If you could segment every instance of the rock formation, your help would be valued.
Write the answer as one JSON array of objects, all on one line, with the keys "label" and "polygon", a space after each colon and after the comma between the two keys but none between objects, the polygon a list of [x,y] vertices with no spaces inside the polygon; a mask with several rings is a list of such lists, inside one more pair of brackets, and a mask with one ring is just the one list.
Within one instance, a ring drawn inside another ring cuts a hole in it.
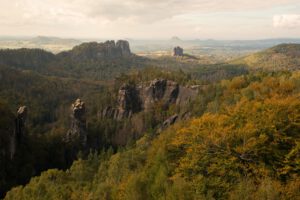
[{"label": "rock formation", "polygon": [[87,142],[87,138],[86,121],[86,114],[85,103],[79,99],[78,99],[72,104],[71,109],[71,117],[70,115],[71,121],[71,125],[69,130],[66,135],[65,140],[68,143],[78,143],[83,146],[86,146]]},{"label": "rock formation", "polygon": [[[165,79],[155,79],[147,83],[143,83],[136,85],[125,84],[121,86],[118,92],[118,100],[116,106],[108,106],[98,113],[99,118],[108,118],[120,121],[124,120],[125,123],[121,123],[119,128],[111,137],[111,141],[113,145],[126,145],[129,140],[140,138],[150,126],[155,126],[157,133],[172,125],[179,120],[184,119],[186,115],[187,117],[186,108],[190,101],[194,99],[198,93],[198,89],[179,85],[179,84],[173,81]],[[168,116],[164,116],[164,118],[160,118],[161,123],[153,121],[149,118],[148,122],[153,124],[145,124],[145,120],[150,116],[157,111],[157,108],[167,111],[170,107],[171,106],[173,115]],[[179,112],[175,114],[173,111]]]},{"label": "rock formation", "polygon": [[162,101],[165,108],[167,108],[170,104],[175,103],[179,93],[179,85],[175,82],[164,79],[156,79],[152,81],[151,80],[150,86],[143,89],[141,93],[142,93],[143,104],[143,108],[146,110],[150,109],[153,104],[158,101]]},{"label": "rock formation", "polygon": [[119,120],[126,118],[131,117],[133,113],[135,113],[141,111],[141,100],[139,95],[139,91],[135,88],[137,87],[128,84],[125,84],[119,89],[118,94],[118,104],[117,108],[113,108],[109,106],[104,109],[100,115],[100,117],[113,118]]},{"label": "rock formation", "polygon": [[173,51],[173,56],[183,56],[183,48],[182,48],[178,46],[174,48]]},{"label": "rock formation", "polygon": [[27,116],[27,108],[26,106],[22,106],[18,109],[17,114],[17,116],[15,122],[15,135],[18,143],[20,142],[25,133],[25,123]]},{"label": "rock formation", "polygon": [[140,85],[141,86],[124,85],[119,89],[118,96],[118,105],[114,108],[110,106],[105,108],[100,115],[102,117],[113,118],[119,120],[130,117],[135,113],[142,111],[147,111],[151,109],[157,102],[161,102],[164,109],[167,109],[171,104],[175,104],[179,106],[182,106],[187,103],[196,96],[197,90],[182,86],[180,86],[176,82],[164,79],[154,79],[148,86]]},{"label": "rock formation", "polygon": [[25,123],[27,116],[27,108],[26,106],[22,106],[18,109],[17,114],[17,115],[15,119],[15,127],[14,132],[11,138],[10,143],[10,158],[13,159],[18,147],[18,145],[20,145],[25,134]]},{"label": "rock formation", "polygon": [[64,56],[69,54],[73,60],[78,61],[89,60],[106,59],[110,59],[123,57],[127,57],[131,55],[132,55],[130,49],[128,41],[122,40],[120,40],[115,43],[115,41],[111,40],[112,41],[107,41],[103,43],[91,42],[82,44],[74,47],[71,51],[59,54]]},{"label": "rock formation", "polygon": [[138,91],[135,87],[131,85],[125,84],[120,89],[118,95],[118,107],[117,112],[115,117],[118,119],[121,119],[126,117],[130,117],[132,114],[133,113],[139,112],[141,109],[141,104]]},{"label": "rock formation", "polygon": [[130,56],[131,54],[130,48],[129,46],[129,42],[125,40],[119,40],[118,42],[117,40],[116,47],[116,48],[121,49],[121,52],[122,56]]},{"label": "rock formation", "polygon": [[11,160],[13,160],[17,151],[19,145],[20,145],[25,134],[25,123],[27,115],[27,108],[26,106],[22,106],[18,109],[16,117],[13,113],[11,113],[8,108],[2,107],[0,109],[1,120],[0,127],[0,138],[1,140],[0,145],[0,149],[2,156],[6,157]]}]

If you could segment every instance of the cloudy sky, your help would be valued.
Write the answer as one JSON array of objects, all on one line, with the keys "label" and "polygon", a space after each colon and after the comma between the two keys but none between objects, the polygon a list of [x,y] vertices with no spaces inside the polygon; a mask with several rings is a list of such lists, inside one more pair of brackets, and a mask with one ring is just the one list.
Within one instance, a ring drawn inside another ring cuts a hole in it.
[{"label": "cloudy sky", "polygon": [[115,39],[119,38],[160,39],[169,38],[176,35],[181,38],[188,39],[194,38],[205,39],[248,39],[267,38],[290,37],[300,37],[300,0],[0,0],[1,5],[0,10],[0,35],[5,36],[34,36],[41,35],[80,38],[110,38]]}]

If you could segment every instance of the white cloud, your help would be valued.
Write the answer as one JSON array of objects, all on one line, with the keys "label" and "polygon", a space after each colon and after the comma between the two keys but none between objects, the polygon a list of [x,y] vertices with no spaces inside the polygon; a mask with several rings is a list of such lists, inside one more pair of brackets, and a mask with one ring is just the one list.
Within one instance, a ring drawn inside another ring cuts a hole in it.
[{"label": "white cloud", "polygon": [[[40,34],[65,35],[88,36],[102,36],[109,37],[123,35],[129,37],[138,35],[148,37],[163,35],[173,35],[182,33],[182,35],[202,35],[207,32],[209,36],[215,32],[224,34],[223,31],[230,30],[240,26],[232,16],[227,17],[227,13],[249,11],[254,13],[275,7],[279,8],[283,5],[293,5],[300,0],[219,0],[0,0],[0,34],[26,34],[33,35]],[[242,18],[243,24],[254,23],[252,18],[247,19]],[[223,12],[224,19],[217,16],[218,12]],[[268,16],[265,20],[267,24],[270,16]],[[203,18],[197,16],[208,16]]]},{"label": "white cloud", "polygon": [[194,13],[204,13],[226,11],[226,12],[256,9],[260,9],[281,5],[297,2],[299,0],[251,0],[253,1],[245,0],[9,0],[0,0],[1,5],[0,12],[4,12],[8,6],[16,5],[14,9],[20,13],[7,12],[7,14],[17,18],[23,12],[23,20],[34,21],[49,20],[47,21],[55,20],[62,21],[96,19],[113,21],[124,20],[135,20],[141,22],[155,22],[174,17],[180,15]]},{"label": "white cloud", "polygon": [[295,28],[300,27],[300,15],[292,14],[288,14],[286,15],[275,15],[273,18],[273,26],[279,28]]}]

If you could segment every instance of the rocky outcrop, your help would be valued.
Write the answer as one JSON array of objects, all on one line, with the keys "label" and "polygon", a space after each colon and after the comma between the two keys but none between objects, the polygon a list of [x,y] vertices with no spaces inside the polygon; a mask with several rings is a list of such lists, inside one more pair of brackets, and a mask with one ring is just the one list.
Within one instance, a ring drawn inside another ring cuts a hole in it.
[{"label": "rocky outcrop", "polygon": [[[108,106],[98,113],[99,118],[108,118],[120,121],[123,121],[118,128],[110,138],[112,144],[117,146],[122,145],[126,145],[129,141],[138,139],[151,127],[158,133],[180,120],[187,118],[189,113],[186,113],[188,104],[195,98],[198,93],[198,87],[190,87],[182,86],[173,81],[165,79],[155,79],[149,82],[136,85],[125,84],[121,86],[118,92],[117,104],[114,106]],[[168,113],[173,113],[169,116],[164,116]],[[163,111],[162,115],[158,115],[160,111]]]},{"label": "rocky outcrop", "polygon": [[135,86],[127,84],[125,84],[119,89],[118,94],[118,105],[115,109],[110,106],[107,107],[101,112],[100,117],[113,118],[119,120],[131,117],[133,113],[137,113],[137,112],[141,111],[142,107],[141,99],[140,98],[138,89]]},{"label": "rocky outcrop", "polygon": [[142,111],[149,111],[154,107],[158,101],[163,105],[163,109],[167,109],[171,104],[175,104],[179,106],[183,106],[196,96],[197,90],[187,87],[181,86],[176,82],[164,79],[156,79],[151,81],[149,85],[143,85],[135,86],[126,84],[122,86],[119,90],[118,95],[118,105],[114,108],[110,106],[101,111],[100,115],[101,117],[112,118],[119,120],[130,117],[135,113]]},{"label": "rocky outcrop", "polygon": [[86,112],[85,103],[80,99],[78,99],[72,104],[71,109],[71,114],[70,119],[71,117],[71,123],[69,131],[67,133],[65,139],[64,137],[65,142],[70,143],[79,144],[82,146],[86,146],[87,144],[86,116]]},{"label": "rocky outcrop", "polygon": [[131,85],[125,84],[119,89],[118,96],[118,108],[115,117],[117,119],[121,119],[126,117],[130,117],[133,113],[139,112],[141,109],[141,102],[139,96],[139,91],[135,88],[136,87]]},{"label": "rocky outcrop", "polygon": [[15,126],[13,135],[11,136],[10,143],[10,158],[13,159],[15,154],[17,150],[18,144],[19,146],[22,141],[23,136],[24,138],[25,132],[25,124],[27,116],[27,113],[28,111],[26,106],[22,106],[18,108],[17,115],[15,119]]},{"label": "rocky outcrop", "polygon": [[174,48],[173,51],[173,56],[183,56],[183,48],[182,48],[178,46]]},{"label": "rocky outcrop", "polygon": [[22,142],[26,132],[25,129],[25,124],[27,116],[27,108],[26,106],[22,106],[18,109],[17,114],[18,115],[15,115],[11,112],[10,112],[8,108],[1,104],[0,107],[0,156],[6,158],[10,160],[13,160],[17,151],[18,148]]},{"label": "rocky outcrop", "polygon": [[15,122],[15,134],[17,142],[19,143],[24,135],[25,135],[25,123],[27,116],[27,108],[26,106],[22,106],[18,109],[17,114],[17,116]]},{"label": "rocky outcrop", "polygon": [[122,56],[130,56],[131,54],[130,48],[129,46],[129,42],[125,40],[119,40],[118,42],[117,40],[116,47],[116,48],[121,49],[121,52]]},{"label": "rocky outcrop", "polygon": [[166,108],[171,104],[175,103],[179,93],[179,85],[175,82],[164,79],[156,79],[152,81],[151,82],[149,87],[147,87],[143,88],[141,93],[142,95],[143,109],[148,110],[153,106],[155,102],[162,101],[164,108]]},{"label": "rocky outcrop", "polygon": [[66,56],[70,55],[73,60],[78,61],[90,60],[107,59],[111,59],[123,57],[127,57],[131,55],[132,55],[130,49],[128,41],[122,40],[120,40],[115,43],[115,41],[111,40],[112,41],[107,41],[103,43],[99,43],[95,42],[84,43],[73,48],[71,51],[60,54],[60,55],[65,56]]}]

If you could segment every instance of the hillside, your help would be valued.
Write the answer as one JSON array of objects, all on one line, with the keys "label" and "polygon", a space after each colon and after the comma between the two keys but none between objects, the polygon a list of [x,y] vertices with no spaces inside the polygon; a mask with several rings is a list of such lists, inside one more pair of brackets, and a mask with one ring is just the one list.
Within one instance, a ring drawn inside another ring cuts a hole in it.
[{"label": "hillside", "polygon": [[[97,97],[104,89],[105,85],[103,83],[79,80],[69,78],[49,77],[30,70],[22,70],[11,67],[0,65],[0,113],[0,136],[1,140],[0,151],[0,158],[1,162],[0,173],[0,197],[13,186],[26,183],[31,177],[49,168],[62,168],[66,167],[61,137],[68,128],[69,118],[69,106],[74,99],[81,97],[96,107],[98,102],[101,103]],[[26,127],[17,127],[17,110],[25,105],[27,109],[26,123]],[[17,130],[24,130],[25,136],[18,140],[18,145],[14,142]],[[12,161],[10,154],[14,153],[15,155]]]},{"label": "hillside", "polygon": [[[80,96],[83,97],[95,92],[101,92],[104,85],[103,83],[78,80],[70,78],[64,78],[45,76],[30,70],[20,70],[5,66],[0,66],[0,75],[1,79],[0,92],[0,97],[2,101],[9,102],[9,108],[15,111],[19,105],[26,105],[30,107],[30,120],[28,125],[42,127],[48,123],[52,123],[57,120],[62,113],[57,113],[57,110],[69,105],[74,99]],[[44,132],[42,128],[35,131],[37,132]]]},{"label": "hillside", "polygon": [[276,71],[283,70],[296,70],[300,68],[300,44],[282,44],[271,48],[264,51],[259,52],[234,61],[231,63],[236,64],[244,64],[248,65],[251,69],[259,69]]},{"label": "hillside", "polygon": [[[298,199],[300,183],[299,176],[299,118],[300,114],[299,93],[299,72],[292,73],[260,74],[237,77],[231,80],[225,80],[209,89],[208,93],[200,95],[195,104],[195,108],[203,107],[205,114],[198,114],[195,118],[182,121],[157,135],[147,134],[138,141],[114,154],[110,150],[99,153],[91,152],[87,159],[79,159],[73,163],[72,167],[66,171],[51,169],[32,179],[28,185],[13,188],[4,199],[99,199],[226,199],[278,199]],[[210,94],[216,94],[212,99],[204,101],[202,100]]]},{"label": "hillside", "polygon": [[115,42],[113,41],[109,41],[102,43],[98,43],[94,42],[86,43],[76,46],[71,50],[65,51],[58,54],[54,54],[41,49],[8,49],[0,50],[0,64],[20,69],[29,69],[40,73],[44,75],[48,75],[62,77],[98,80],[107,80],[112,79],[122,73],[125,73],[131,70],[144,67],[146,59],[136,56],[131,53],[128,41],[120,41]]},{"label": "hillside", "polygon": [[[98,197],[105,199],[140,199],[140,197],[151,199],[169,198],[176,199],[175,193],[181,199],[234,198],[244,186],[254,184],[263,185],[267,181],[282,192],[275,195],[289,199],[281,194],[287,191],[291,195],[297,194],[290,185],[298,184],[298,124],[299,72],[253,72],[244,64],[200,64],[197,59],[183,59],[172,57],[162,57],[158,59],[149,59],[132,54],[127,41],[108,41],[104,43],[85,43],[65,52],[54,54],[38,49],[0,50],[0,113],[1,136],[0,159],[4,164],[0,166],[0,198],[13,187],[21,184],[26,185],[8,193],[8,199],[26,199],[91,199]],[[282,48],[275,47],[271,52],[285,54],[297,60],[297,54],[288,53]],[[264,195],[259,187],[250,187],[252,195]],[[261,120],[267,124],[258,124]]]}]

